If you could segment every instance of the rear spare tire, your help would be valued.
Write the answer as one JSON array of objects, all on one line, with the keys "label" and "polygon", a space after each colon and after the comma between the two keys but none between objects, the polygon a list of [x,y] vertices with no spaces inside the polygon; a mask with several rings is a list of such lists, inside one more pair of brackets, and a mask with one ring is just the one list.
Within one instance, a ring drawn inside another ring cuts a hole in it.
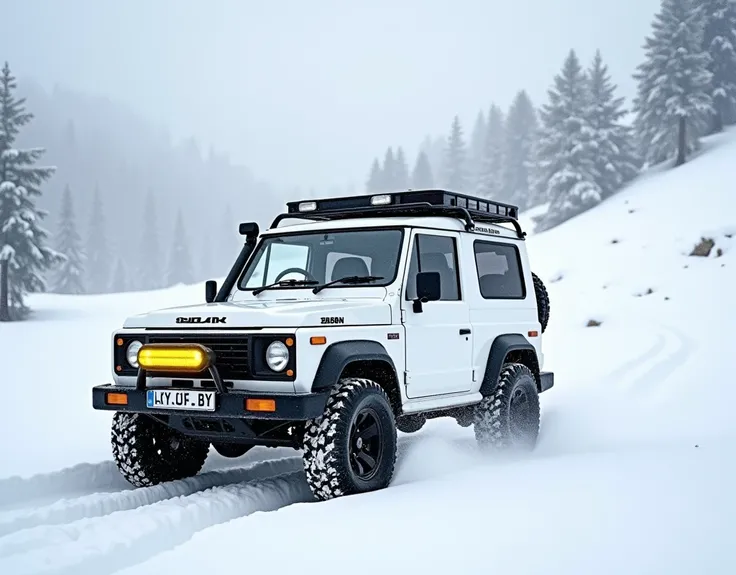
[{"label": "rear spare tire", "polygon": [[544,284],[540,278],[533,272],[532,273],[533,282],[538,311],[538,319],[541,325],[542,332],[545,332],[548,324],[550,312],[550,301],[548,293]]}]

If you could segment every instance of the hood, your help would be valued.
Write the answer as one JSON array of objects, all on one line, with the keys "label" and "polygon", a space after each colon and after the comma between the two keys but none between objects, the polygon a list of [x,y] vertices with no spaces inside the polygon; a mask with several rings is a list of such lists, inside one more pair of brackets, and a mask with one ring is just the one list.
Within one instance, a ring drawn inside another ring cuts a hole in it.
[{"label": "hood", "polygon": [[388,303],[373,298],[359,301],[341,300],[268,301],[260,302],[231,302],[206,304],[169,308],[129,317],[124,324],[123,328],[181,328],[185,327],[200,328],[255,328],[286,327],[293,328],[335,325],[391,325],[391,309]]}]

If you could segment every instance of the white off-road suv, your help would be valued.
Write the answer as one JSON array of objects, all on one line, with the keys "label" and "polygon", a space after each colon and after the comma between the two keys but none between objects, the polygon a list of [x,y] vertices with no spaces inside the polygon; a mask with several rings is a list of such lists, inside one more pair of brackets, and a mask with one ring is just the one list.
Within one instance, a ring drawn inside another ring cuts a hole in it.
[{"label": "white off-road suv", "polygon": [[543,371],[542,335],[548,322],[549,300],[543,284],[531,271],[516,206],[437,189],[292,202],[263,234],[256,223],[240,224],[244,247],[218,292],[216,282],[207,282],[204,304],[157,311],[129,318],[113,335],[113,383],[93,387],[93,408],[113,411],[112,450],[121,473],[136,487],[193,476],[201,470],[211,445],[223,456],[239,457],[254,446],[289,446],[302,450],[307,480],[317,500],[388,487],[393,475],[397,451],[397,431],[417,432],[429,418],[452,417],[462,426],[473,426],[479,445],[497,449],[531,449],[536,444],[540,421],[539,393],[553,387],[553,373]]}]

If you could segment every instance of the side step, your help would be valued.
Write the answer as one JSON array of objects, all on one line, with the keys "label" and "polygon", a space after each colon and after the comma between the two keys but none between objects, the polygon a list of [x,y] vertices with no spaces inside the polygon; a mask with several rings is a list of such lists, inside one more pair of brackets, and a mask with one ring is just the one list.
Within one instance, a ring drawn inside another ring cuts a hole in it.
[{"label": "side step", "polygon": [[553,387],[554,383],[554,372],[540,372],[540,393],[548,390]]}]

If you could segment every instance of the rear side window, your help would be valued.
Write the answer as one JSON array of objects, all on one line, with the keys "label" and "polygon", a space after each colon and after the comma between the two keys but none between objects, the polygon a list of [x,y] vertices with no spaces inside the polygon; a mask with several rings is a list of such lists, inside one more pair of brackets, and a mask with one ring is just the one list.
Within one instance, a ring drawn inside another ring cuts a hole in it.
[{"label": "rear side window", "polygon": [[524,280],[521,271],[520,255],[517,248],[513,245],[481,241],[477,241],[473,244],[480,291],[483,298],[488,299],[523,299],[526,295]]}]

